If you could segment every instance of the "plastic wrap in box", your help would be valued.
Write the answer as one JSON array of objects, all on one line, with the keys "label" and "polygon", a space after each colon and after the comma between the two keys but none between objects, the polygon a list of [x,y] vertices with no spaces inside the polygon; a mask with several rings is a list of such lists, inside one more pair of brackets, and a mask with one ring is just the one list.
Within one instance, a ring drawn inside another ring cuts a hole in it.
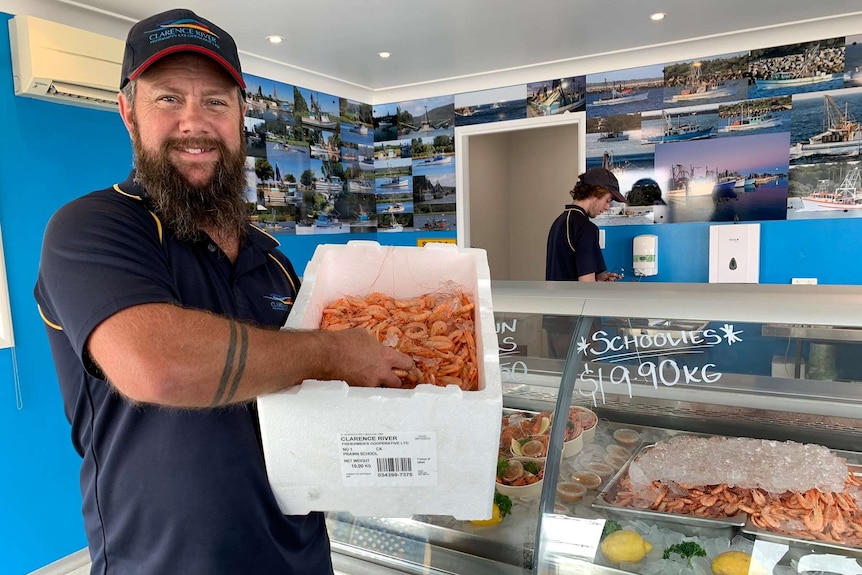
[{"label": "plastic wrap in box", "polygon": [[479,362],[479,391],[465,392],[454,386],[419,385],[414,389],[355,388],[340,381],[308,380],[296,387],[258,398],[263,447],[269,480],[284,514],[304,514],[311,511],[345,511],[357,516],[406,517],[416,514],[451,515],[458,519],[487,518],[491,516],[502,405],[501,380],[486,251],[433,243],[421,248],[381,246],[375,242],[351,242],[345,245],[319,245],[306,269],[302,284],[285,329],[317,329],[325,305],[347,295],[364,296],[377,291],[403,300],[442,289],[450,281],[464,288],[476,304],[476,340]]}]

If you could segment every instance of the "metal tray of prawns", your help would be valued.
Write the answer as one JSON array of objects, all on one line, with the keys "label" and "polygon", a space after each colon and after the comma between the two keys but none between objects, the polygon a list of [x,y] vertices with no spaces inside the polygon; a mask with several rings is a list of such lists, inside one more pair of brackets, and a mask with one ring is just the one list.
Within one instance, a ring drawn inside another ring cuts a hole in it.
[{"label": "metal tray of prawns", "polygon": [[592,507],[624,516],[630,519],[644,519],[653,522],[671,523],[677,526],[685,526],[689,536],[718,536],[722,530],[727,530],[725,535],[730,536],[738,529],[746,524],[747,514],[741,512],[731,517],[715,518],[646,509],[642,509],[617,505],[613,502],[621,488],[620,482],[627,475],[630,464],[635,460],[645,451],[651,448],[656,444],[646,444],[617,472],[600,492],[592,504]]},{"label": "metal tray of prawns", "polygon": [[[855,557],[862,557],[862,548],[834,541],[819,539],[813,534],[808,538],[798,537],[760,527],[749,518],[741,530],[742,533],[755,536],[760,539],[777,543],[791,544],[796,547],[810,548],[822,552],[836,552]],[[848,470],[857,478],[862,478],[862,463],[848,463]],[[860,461],[862,454],[851,452],[832,450],[849,460],[855,460]],[[859,520],[862,521],[862,515]]]}]

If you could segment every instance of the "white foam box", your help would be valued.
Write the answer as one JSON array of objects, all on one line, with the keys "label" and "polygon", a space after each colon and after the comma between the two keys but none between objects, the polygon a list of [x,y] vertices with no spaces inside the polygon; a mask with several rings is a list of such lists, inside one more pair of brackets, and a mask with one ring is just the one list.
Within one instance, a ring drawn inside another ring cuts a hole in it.
[{"label": "white foam box", "polygon": [[491,517],[502,408],[502,384],[490,286],[490,274],[485,250],[430,243],[423,248],[382,246],[375,242],[355,241],[342,245],[319,245],[308,265],[285,329],[317,329],[325,305],[347,295],[364,296],[377,291],[403,300],[439,290],[450,281],[462,286],[476,304],[475,323],[480,390],[466,392],[455,386],[418,385],[415,389],[351,388],[345,382],[309,380],[281,392],[260,397],[258,403],[263,448],[270,484],[284,514],[303,514],[313,511],[347,511],[356,516],[407,517],[418,514],[452,515],[457,519],[478,519]]}]

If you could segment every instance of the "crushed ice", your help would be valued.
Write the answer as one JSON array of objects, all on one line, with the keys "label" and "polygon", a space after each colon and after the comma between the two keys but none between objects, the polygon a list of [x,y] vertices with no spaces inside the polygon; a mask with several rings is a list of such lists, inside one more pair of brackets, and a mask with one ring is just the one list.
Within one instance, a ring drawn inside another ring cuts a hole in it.
[{"label": "crushed ice", "polygon": [[790,441],[782,442],[770,440],[713,436],[708,438],[683,435],[658,443],[642,452],[629,466],[629,474],[633,488],[639,490],[647,487],[655,480],[694,486],[726,484],[731,487],[760,488],[777,495],[787,491],[805,492],[812,487],[824,492],[840,492],[844,490],[848,472],[846,460],[829,451],[826,447],[814,444],[803,444]]}]

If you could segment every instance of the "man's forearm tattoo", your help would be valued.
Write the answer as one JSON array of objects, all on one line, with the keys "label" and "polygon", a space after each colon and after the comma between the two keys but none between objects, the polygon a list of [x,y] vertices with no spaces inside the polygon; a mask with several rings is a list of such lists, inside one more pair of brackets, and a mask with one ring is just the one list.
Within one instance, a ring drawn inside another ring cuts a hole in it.
[{"label": "man's forearm tattoo", "polygon": [[240,335],[239,340],[240,340],[238,350],[236,361],[236,368],[230,390],[225,402],[228,403],[233,399],[245,370],[248,348],[248,337],[246,325],[239,324]]},{"label": "man's forearm tattoo", "polygon": [[[245,369],[248,349],[248,335],[246,326],[233,321],[229,321],[230,333],[229,342],[223,371],[211,408],[231,401],[237,390]],[[227,396],[223,399],[229,380],[231,384]]]}]

